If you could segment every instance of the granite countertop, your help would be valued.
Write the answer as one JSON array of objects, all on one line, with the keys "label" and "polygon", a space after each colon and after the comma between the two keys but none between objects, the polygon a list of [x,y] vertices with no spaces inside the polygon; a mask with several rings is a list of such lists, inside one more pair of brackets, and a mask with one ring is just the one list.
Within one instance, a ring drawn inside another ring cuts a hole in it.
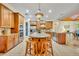
[{"label": "granite countertop", "polygon": [[49,36],[49,35],[43,32],[41,33],[36,32],[32,34],[31,33],[30,37],[40,38],[44,38]]},{"label": "granite countertop", "polygon": [[1,34],[0,36],[11,36],[15,34],[13,33],[11,34]]}]

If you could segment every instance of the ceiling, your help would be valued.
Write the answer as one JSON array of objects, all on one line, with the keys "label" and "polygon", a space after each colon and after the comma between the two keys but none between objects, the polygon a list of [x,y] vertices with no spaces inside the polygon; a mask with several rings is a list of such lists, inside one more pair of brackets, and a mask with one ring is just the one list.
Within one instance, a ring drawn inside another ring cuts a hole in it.
[{"label": "ceiling", "polygon": [[[41,12],[42,11],[44,14],[44,18],[42,19],[47,20],[48,19],[55,20],[65,17],[70,16],[79,12],[79,4],[75,3],[40,3]],[[35,13],[36,13],[38,9],[38,5],[39,5],[38,3],[8,3],[9,5],[23,13],[25,16],[26,10],[30,10],[29,11],[28,15],[26,15],[26,19],[30,17],[34,20],[35,20]],[[52,12],[50,13],[47,11],[52,10]],[[47,18],[47,16],[48,16],[48,17]]]}]

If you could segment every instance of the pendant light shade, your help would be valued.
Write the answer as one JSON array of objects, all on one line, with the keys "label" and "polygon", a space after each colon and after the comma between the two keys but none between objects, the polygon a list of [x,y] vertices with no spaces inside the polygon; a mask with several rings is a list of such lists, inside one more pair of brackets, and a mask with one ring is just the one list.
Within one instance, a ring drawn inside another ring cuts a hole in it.
[{"label": "pendant light shade", "polygon": [[44,16],[43,13],[39,13],[41,12],[35,14],[36,18],[40,19]]},{"label": "pendant light shade", "polygon": [[44,15],[41,11],[40,7],[40,3],[39,6],[38,11],[35,15],[37,19],[41,19]]}]

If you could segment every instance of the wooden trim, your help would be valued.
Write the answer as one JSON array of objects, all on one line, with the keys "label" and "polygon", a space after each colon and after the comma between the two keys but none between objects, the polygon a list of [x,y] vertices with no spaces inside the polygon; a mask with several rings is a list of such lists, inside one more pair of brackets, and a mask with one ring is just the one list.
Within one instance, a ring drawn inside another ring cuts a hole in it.
[{"label": "wooden trim", "polygon": [[13,11],[3,4],[1,2],[0,5],[6,8],[12,12],[13,12]]}]

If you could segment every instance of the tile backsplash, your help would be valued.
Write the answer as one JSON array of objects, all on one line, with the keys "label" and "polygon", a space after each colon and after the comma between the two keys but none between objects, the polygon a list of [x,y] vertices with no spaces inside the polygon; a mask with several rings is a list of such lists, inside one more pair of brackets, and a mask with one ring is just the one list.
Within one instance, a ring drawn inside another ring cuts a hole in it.
[{"label": "tile backsplash", "polygon": [[[0,35],[10,35],[11,33],[11,29],[9,28],[0,28]],[[4,32],[4,33],[3,34],[3,32]]]}]

